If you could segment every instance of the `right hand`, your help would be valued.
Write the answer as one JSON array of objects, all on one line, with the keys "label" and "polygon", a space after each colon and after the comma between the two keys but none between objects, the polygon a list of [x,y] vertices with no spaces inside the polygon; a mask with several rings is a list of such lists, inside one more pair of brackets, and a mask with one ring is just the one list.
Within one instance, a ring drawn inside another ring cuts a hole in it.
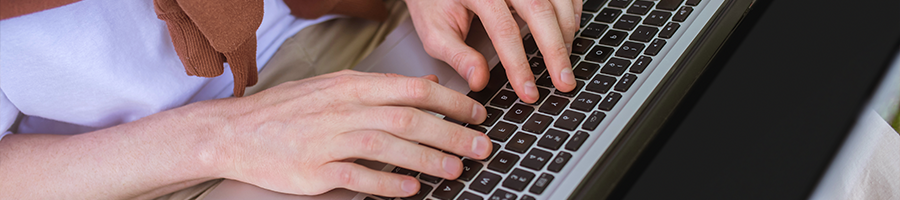
[{"label": "right hand", "polygon": [[385,74],[365,73],[346,70],[307,79],[282,84],[251,96],[212,101],[219,110],[209,116],[227,116],[220,129],[218,154],[226,168],[221,177],[247,182],[277,192],[305,195],[320,194],[335,188],[342,188],[384,196],[411,196],[419,190],[419,182],[413,177],[373,170],[351,162],[355,159],[375,160],[451,180],[462,174],[462,164],[459,158],[410,141],[417,142],[449,151],[457,155],[480,159],[486,158],[491,151],[491,140],[484,134],[443,120],[416,108],[437,112],[461,121],[478,124],[485,120],[486,112],[482,105],[460,93],[438,85],[435,76],[419,78]]}]

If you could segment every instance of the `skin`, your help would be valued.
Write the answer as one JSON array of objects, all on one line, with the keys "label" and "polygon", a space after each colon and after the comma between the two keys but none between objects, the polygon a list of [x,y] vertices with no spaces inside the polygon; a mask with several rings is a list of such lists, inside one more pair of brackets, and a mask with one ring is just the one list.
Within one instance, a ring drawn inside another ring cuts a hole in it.
[{"label": "skin", "polygon": [[93,132],[75,135],[25,134],[9,135],[0,141],[0,191],[6,199],[116,199],[151,198],[219,177],[242,181],[278,192],[306,195],[320,194],[337,187],[388,196],[411,196],[419,189],[419,183],[412,177],[369,169],[348,160],[365,159],[389,163],[446,179],[455,179],[461,173],[462,163],[457,157],[411,142],[415,141],[473,158],[485,158],[491,150],[489,139],[485,134],[445,121],[416,108],[437,112],[471,123],[481,123],[487,114],[480,104],[457,92],[438,85],[435,77],[417,78],[349,71],[344,71],[280,85],[248,97],[205,101],[158,113],[133,122]]},{"label": "skin", "polygon": [[[29,134],[11,134],[0,140],[0,193],[7,199],[143,199],[152,198],[216,178],[227,178],[249,183],[278,192],[306,195],[320,194],[335,188],[342,188],[385,196],[411,196],[419,189],[418,182],[412,177],[372,170],[350,162],[356,158],[385,162],[453,181],[461,173],[462,163],[457,157],[411,142],[418,142],[477,159],[485,158],[491,150],[489,139],[482,133],[438,119],[419,109],[437,112],[468,123],[481,123],[486,115],[484,107],[464,95],[436,84],[436,76],[417,78],[395,75],[342,71],[279,85],[252,96],[203,101],[151,115],[135,121],[92,132],[75,135]],[[536,101],[538,94],[524,52],[519,30],[511,15],[515,12],[527,22],[543,55],[554,86],[563,91],[571,91],[575,84],[568,58],[581,10],[581,0],[406,0],[415,25],[429,54],[448,63],[469,81],[471,90],[480,91],[488,83],[488,67],[483,55],[463,43],[474,15],[479,15],[507,71],[507,75],[520,99],[529,103]]]}]

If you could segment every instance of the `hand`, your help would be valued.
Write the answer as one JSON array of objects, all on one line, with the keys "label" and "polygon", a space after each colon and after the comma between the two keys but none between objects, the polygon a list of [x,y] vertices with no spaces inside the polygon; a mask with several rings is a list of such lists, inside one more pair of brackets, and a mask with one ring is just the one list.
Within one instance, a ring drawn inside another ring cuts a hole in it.
[{"label": "hand", "polygon": [[467,80],[472,90],[479,91],[486,86],[489,76],[488,68],[484,56],[465,44],[464,41],[474,14],[479,16],[505,68],[510,82],[520,99],[527,103],[534,103],[538,97],[538,92],[524,52],[520,30],[513,18],[510,8],[515,9],[529,27],[544,58],[553,83],[557,89],[567,92],[573,90],[576,85],[570,62],[568,58],[580,18],[582,4],[582,0],[406,0],[417,32],[422,39],[426,50],[430,55],[448,63]]},{"label": "hand", "polygon": [[485,134],[446,121],[416,108],[444,114],[455,119],[471,123],[480,123],[487,117],[484,107],[462,94],[438,85],[436,75],[418,78],[350,71],[342,71],[303,80],[285,83],[248,97],[228,99],[216,102],[230,105],[213,105],[228,109],[214,115],[230,116],[222,129],[222,154],[230,169],[223,177],[249,183],[278,192],[306,195],[320,194],[335,188],[345,188],[356,191],[386,196],[409,196],[418,192],[419,182],[413,177],[373,170],[351,162],[354,158],[384,162],[446,179],[455,179],[463,172],[460,158],[411,142],[413,141],[446,150],[455,154],[480,159],[486,158],[491,151],[491,142]]}]

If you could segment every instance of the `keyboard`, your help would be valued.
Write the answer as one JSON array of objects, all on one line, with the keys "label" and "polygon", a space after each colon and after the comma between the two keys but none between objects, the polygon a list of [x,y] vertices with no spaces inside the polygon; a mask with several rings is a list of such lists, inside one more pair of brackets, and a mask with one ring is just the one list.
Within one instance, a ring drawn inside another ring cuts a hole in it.
[{"label": "keyboard", "polygon": [[677,31],[699,4],[701,0],[661,0],[657,1],[633,0],[584,0],[579,30],[574,41],[570,58],[577,84],[576,88],[570,92],[555,91],[541,55],[531,34],[524,35],[524,47],[538,86],[539,98],[536,103],[528,104],[520,101],[508,83],[504,67],[500,64],[492,68],[488,85],[481,92],[470,92],[466,95],[483,104],[487,110],[487,119],[481,124],[467,124],[448,118],[446,120],[486,133],[493,141],[493,151],[486,160],[478,160],[466,157],[462,158],[463,172],[457,180],[447,180],[395,166],[391,172],[419,178],[421,185],[420,191],[415,196],[399,198],[368,195],[365,200],[392,199],[417,200],[425,199],[494,200],[536,199],[551,190],[551,183],[564,175],[566,168],[576,161],[589,143],[598,137],[597,133],[604,128],[602,123],[616,117],[618,106],[630,98],[632,90],[640,86],[643,76],[653,69],[650,64],[654,58],[658,58],[669,40],[676,36]]}]

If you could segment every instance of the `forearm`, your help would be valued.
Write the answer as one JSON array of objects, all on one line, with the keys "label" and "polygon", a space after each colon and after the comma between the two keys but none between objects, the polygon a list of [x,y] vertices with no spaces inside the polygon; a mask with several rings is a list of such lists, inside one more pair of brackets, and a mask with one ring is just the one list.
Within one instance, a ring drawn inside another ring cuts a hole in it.
[{"label": "forearm", "polygon": [[197,183],[219,177],[220,172],[218,164],[214,126],[206,126],[213,124],[216,118],[202,110],[205,106],[196,104],[149,116],[136,121],[105,129],[71,136],[40,134],[18,134],[8,135],[0,141],[0,192],[5,198],[20,199],[117,199],[158,196],[187,186],[188,183]]}]

